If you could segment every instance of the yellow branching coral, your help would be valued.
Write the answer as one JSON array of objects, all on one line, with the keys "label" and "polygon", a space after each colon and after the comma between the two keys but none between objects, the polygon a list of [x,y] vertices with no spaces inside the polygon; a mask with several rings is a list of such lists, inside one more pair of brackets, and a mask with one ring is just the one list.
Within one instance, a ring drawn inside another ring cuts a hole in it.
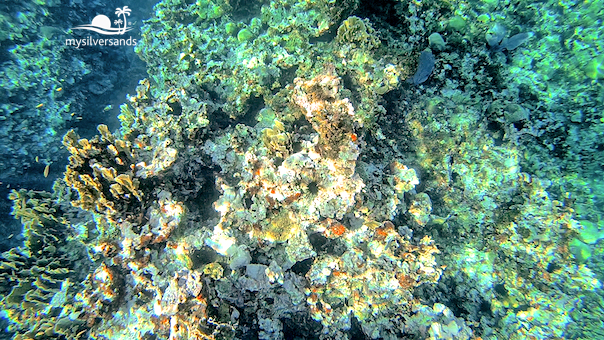
[{"label": "yellow branching coral", "polygon": [[286,132],[286,130],[282,122],[275,120],[273,128],[267,128],[262,131],[262,136],[261,138],[263,143],[271,152],[277,156],[284,158],[288,156],[291,152],[291,138],[290,133]]},{"label": "yellow branching coral", "polygon": [[64,136],[63,143],[71,154],[65,174],[65,182],[79,193],[79,199],[72,202],[74,206],[87,210],[105,214],[109,216],[124,210],[143,199],[143,194],[139,187],[139,181],[134,177],[135,163],[135,154],[129,142],[114,137],[105,125],[99,125],[98,130],[101,135],[91,140],[79,139],[72,129]]},{"label": "yellow branching coral", "polygon": [[73,263],[66,249],[65,239],[67,223],[54,197],[50,193],[21,190],[12,192],[9,196],[14,205],[12,214],[23,222],[25,241],[23,246],[9,250],[0,255],[0,308],[5,311],[10,323],[9,330],[16,333],[15,339],[27,339],[60,338],[73,339],[86,333],[86,316],[80,307],[64,303],[70,295],[76,294],[69,279],[77,276],[73,269]]}]

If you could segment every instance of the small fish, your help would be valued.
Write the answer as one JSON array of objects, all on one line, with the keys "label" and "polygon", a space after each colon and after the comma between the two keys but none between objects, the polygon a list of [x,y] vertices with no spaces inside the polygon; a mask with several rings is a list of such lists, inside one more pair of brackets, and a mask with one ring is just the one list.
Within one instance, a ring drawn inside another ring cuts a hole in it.
[{"label": "small fish", "polygon": [[527,32],[529,33],[523,32],[525,33],[519,33],[513,36],[506,40],[505,39],[503,44],[502,42],[502,47],[506,48],[508,50],[513,50],[518,47],[529,39],[533,36],[533,32]]},{"label": "small fish", "polygon": [[36,107],[36,108],[40,108],[44,106],[44,105],[42,102],[40,105],[39,103]]},{"label": "small fish", "polygon": [[426,81],[431,74],[434,69],[435,65],[435,59],[433,54],[428,50],[426,50],[420,53],[419,59],[418,68],[411,81],[416,85],[418,85]]},{"label": "small fish", "polygon": [[488,30],[486,34],[486,41],[490,48],[494,52],[500,52],[507,49],[509,51],[513,50],[515,49],[528,40],[535,34],[531,32],[527,32],[519,33],[509,38],[505,38],[507,31],[506,27],[500,24],[496,24]]},{"label": "small fish", "polygon": [[507,29],[506,27],[502,25],[497,23],[488,30],[486,34],[486,40],[488,45],[493,49],[498,49],[501,43],[505,37],[507,33]]},{"label": "small fish", "polygon": [[112,109],[112,105],[107,105],[103,110],[104,112],[108,111]]},{"label": "small fish", "polygon": [[47,164],[44,170],[43,174],[45,178],[48,177],[51,163],[50,163],[48,164]]},{"label": "small fish", "polygon": [[35,158],[35,162],[38,163],[39,161],[39,156],[36,156]]},{"label": "small fish", "polygon": [[62,87],[58,87],[60,88],[56,89],[57,92],[61,92],[62,91]]}]

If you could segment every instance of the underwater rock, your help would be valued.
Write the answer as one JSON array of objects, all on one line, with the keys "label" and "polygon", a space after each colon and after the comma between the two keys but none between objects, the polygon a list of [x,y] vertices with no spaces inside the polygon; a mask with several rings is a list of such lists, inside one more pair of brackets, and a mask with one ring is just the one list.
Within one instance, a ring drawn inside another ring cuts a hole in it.
[{"label": "underwater rock", "polygon": [[441,303],[436,303],[431,307],[423,305],[417,307],[414,311],[415,314],[405,323],[405,329],[419,333],[424,333],[421,331],[427,329],[430,336],[426,339],[451,339],[466,340],[472,338],[473,334],[472,330],[462,318],[456,317],[450,309]]},{"label": "underwater rock", "polygon": [[87,309],[92,316],[97,317],[103,317],[110,316],[118,307],[118,300],[122,297],[125,290],[124,281],[122,276],[118,269],[107,266],[104,262],[91,273],[82,285],[86,288],[79,292],[76,297]]},{"label": "underwater rock", "polygon": [[303,109],[306,117],[311,123],[320,136],[319,145],[324,156],[331,158],[341,158],[355,160],[358,153],[353,135],[353,126],[355,118],[354,109],[348,98],[339,99],[339,93],[341,86],[339,77],[325,75],[320,75],[310,80],[306,80],[298,78],[294,80],[295,88],[293,101]]},{"label": "underwater rock", "polygon": [[429,44],[431,48],[435,48],[437,50],[442,50],[446,47],[446,43],[442,36],[439,33],[435,32],[430,35],[428,39],[429,40]]},{"label": "underwater rock", "polygon": [[430,218],[430,214],[432,210],[432,203],[429,196],[425,193],[419,193],[414,196],[410,205],[408,211],[412,216],[415,222],[420,226],[425,226],[429,222]]},{"label": "underwater rock", "polygon": [[420,183],[416,173],[414,169],[409,168],[405,165],[400,160],[396,159],[390,163],[390,170],[393,176],[394,186],[396,192],[398,196],[402,199],[404,193],[413,190],[416,185]]},{"label": "underwater rock", "polygon": [[440,252],[427,235],[417,246],[399,235],[393,223],[387,221],[383,223],[372,221],[366,221],[361,228],[348,232],[341,240],[346,244],[346,251],[340,256],[322,255],[315,261],[307,275],[311,285],[306,291],[308,303],[313,319],[321,322],[325,334],[334,335],[341,329],[349,329],[351,325],[350,312],[359,322],[364,332],[370,338],[400,338],[399,324],[391,315],[405,315],[407,310],[417,303],[411,293],[413,288],[423,283],[437,282],[442,271],[437,265],[433,254]]}]

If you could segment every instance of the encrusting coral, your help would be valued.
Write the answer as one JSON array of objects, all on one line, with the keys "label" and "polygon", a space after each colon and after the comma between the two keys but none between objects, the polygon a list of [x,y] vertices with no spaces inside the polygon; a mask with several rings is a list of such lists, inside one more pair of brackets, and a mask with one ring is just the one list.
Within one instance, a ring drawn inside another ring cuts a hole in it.
[{"label": "encrusting coral", "polygon": [[340,79],[332,75],[319,75],[309,81],[298,78],[294,81],[295,88],[293,95],[293,101],[302,108],[307,119],[319,134],[319,140],[317,145],[318,151],[322,156],[336,160],[349,160],[353,170],[354,162],[358,156],[357,136],[354,132],[355,110],[348,98],[340,98]]},{"label": "encrusting coral", "polygon": [[[365,225],[349,225],[348,219],[360,221],[369,216],[381,218],[391,216],[398,210],[405,212],[403,200],[405,193],[412,191],[419,181],[414,170],[403,165],[401,160],[393,159],[391,168],[377,189],[390,193],[384,206],[374,210],[369,202],[363,201],[361,193],[366,185],[355,169],[364,143],[362,121],[351,102],[344,94],[348,93],[339,77],[328,72],[309,79],[295,78],[293,86],[283,90],[258,117],[259,123],[253,128],[239,125],[218,137],[206,142],[204,149],[222,169],[216,179],[221,195],[214,204],[221,218],[204,242],[218,253],[229,257],[232,273],[220,281],[237,282],[226,295],[236,295],[237,288],[259,290],[265,293],[287,287],[288,298],[284,308],[300,309],[298,297],[303,291],[293,288],[293,282],[300,279],[290,271],[292,267],[308,261],[311,267],[307,277],[315,292],[308,299],[309,317],[322,321],[325,334],[334,335],[350,326],[348,311],[333,294],[337,294],[328,287],[345,275],[347,282],[356,288],[345,288],[346,293],[354,291],[368,299],[355,304],[355,314],[364,328],[374,337],[401,333],[394,325],[385,326],[381,318],[373,318],[361,307],[369,300],[380,303],[382,310],[392,312],[395,308],[388,301],[411,301],[410,291],[422,282],[437,282],[441,270],[436,264],[432,254],[438,251],[428,237],[417,247],[400,235],[392,223],[369,222]],[[317,235],[335,241],[347,257],[343,259],[325,253],[316,241]],[[359,256],[366,243],[376,247],[376,258],[359,267],[345,262]],[[374,296],[364,284],[379,277],[388,277],[389,288]],[[320,281],[319,276],[338,265],[349,273]],[[283,325],[272,318],[264,331],[276,337]],[[263,253],[269,259],[263,264],[253,263],[249,252]],[[396,270],[385,266],[387,258],[394,258]],[[277,137],[281,131],[292,131],[282,138]],[[336,311],[331,310],[328,301],[338,307]],[[236,281],[244,267],[246,275]],[[410,313],[410,309],[396,311],[401,314]],[[258,270],[266,272],[266,276],[255,274]],[[379,294],[393,298],[380,300]],[[283,105],[283,96],[290,101]],[[402,258],[403,251],[410,253]]]},{"label": "encrusting coral", "polygon": [[413,288],[425,282],[437,282],[443,270],[436,264],[434,254],[439,252],[431,239],[426,236],[416,245],[412,244],[409,239],[401,236],[392,222],[387,221],[383,223],[368,221],[355,230],[347,230],[341,226],[329,226],[325,235],[329,238],[340,238],[346,245],[346,251],[339,256],[329,255],[320,256],[312,265],[307,275],[310,285],[306,292],[312,317],[324,325],[324,332],[333,338],[341,337],[340,330],[351,328],[351,316],[359,321],[364,332],[371,338],[396,338],[403,334],[403,324],[396,321],[399,317],[410,314],[411,310],[421,305],[412,295]]},{"label": "encrusting coral", "polygon": [[[205,148],[222,168],[225,179],[218,178],[223,194],[215,203],[215,209],[221,213],[220,229],[239,229],[254,238],[279,242],[300,237],[306,239],[305,230],[322,218],[340,218],[356,204],[355,196],[363,187],[362,181],[354,171],[356,160],[359,154],[358,140],[353,129],[355,122],[354,108],[346,98],[340,98],[340,79],[335,76],[318,76],[309,81],[297,79],[291,100],[294,105],[289,110],[303,111],[313,129],[295,135],[298,150],[281,149],[280,154],[284,157],[277,163],[270,155],[278,150],[276,145],[283,145],[275,139],[285,124],[275,119],[272,127],[256,131],[239,125],[234,131],[219,139],[206,142]],[[248,146],[239,150],[233,147],[242,144],[239,140],[249,140],[255,133],[263,136],[260,143],[256,141],[243,143]],[[240,182],[231,184],[230,178],[241,178]],[[292,254],[300,252],[294,248],[292,244]],[[239,166],[243,161],[243,169]]]}]

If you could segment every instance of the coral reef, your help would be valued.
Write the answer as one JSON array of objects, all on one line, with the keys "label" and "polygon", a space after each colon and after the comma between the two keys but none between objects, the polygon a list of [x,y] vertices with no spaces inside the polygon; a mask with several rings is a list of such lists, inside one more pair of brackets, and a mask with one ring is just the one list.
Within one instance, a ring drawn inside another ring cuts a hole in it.
[{"label": "coral reef", "polygon": [[439,303],[435,303],[432,308],[425,306],[421,306],[414,311],[415,313],[412,318],[408,321],[406,326],[410,329],[416,330],[420,334],[425,334],[426,338],[430,340],[443,339],[468,339],[472,338],[473,333],[470,327],[465,324],[464,320],[455,316],[449,308],[444,305]]},{"label": "coral reef", "polygon": [[[10,202],[7,197],[10,190],[23,188],[50,191],[55,179],[61,177],[67,161],[67,153],[62,144],[62,136],[72,127],[81,135],[89,138],[93,136],[99,123],[116,126],[115,111],[111,108],[122,101],[123,96],[145,74],[144,65],[132,49],[122,48],[107,50],[105,46],[91,45],[84,48],[77,48],[65,40],[85,39],[81,32],[70,28],[89,22],[97,14],[107,14],[121,3],[113,0],[102,2],[96,1],[83,5],[78,1],[66,3],[54,0],[20,2],[13,0],[6,0],[0,10],[0,145],[0,181],[2,185],[0,192],[0,252],[18,245],[23,240],[19,235],[21,228],[10,216]],[[133,15],[133,20],[139,20],[146,15],[145,3],[141,3]]]},{"label": "coral reef", "polygon": [[307,275],[311,285],[307,290],[307,300],[313,318],[324,324],[323,332],[331,338],[343,337],[342,331],[351,328],[351,317],[356,318],[360,324],[364,333],[370,338],[397,338],[403,334],[403,324],[399,321],[421,302],[413,299],[411,292],[414,287],[427,282],[437,282],[442,271],[437,265],[433,254],[439,252],[429,237],[425,237],[415,246],[399,234],[391,222],[378,223],[372,221],[364,223],[359,229],[341,232],[332,232],[328,237],[340,237],[346,245],[346,251],[339,256],[325,255],[318,257],[313,263]]},{"label": "coral reef", "polygon": [[[62,141],[71,155],[62,180],[57,181],[53,193],[13,191],[14,213],[24,225],[25,244],[3,254],[0,263],[1,308],[17,338],[198,339],[472,339],[601,338],[604,219],[600,204],[604,186],[593,180],[601,174],[601,85],[600,30],[595,28],[597,4],[572,2],[546,2],[538,7],[523,2],[393,1],[382,2],[269,0],[260,2],[162,0],[155,7],[155,15],[144,23],[138,53],[148,64],[148,75],[120,108],[120,130],[113,132],[105,125],[98,126],[99,135],[86,139],[69,130]],[[571,9],[586,15],[582,19],[569,14]],[[568,18],[570,23],[553,23],[559,18]]]}]

